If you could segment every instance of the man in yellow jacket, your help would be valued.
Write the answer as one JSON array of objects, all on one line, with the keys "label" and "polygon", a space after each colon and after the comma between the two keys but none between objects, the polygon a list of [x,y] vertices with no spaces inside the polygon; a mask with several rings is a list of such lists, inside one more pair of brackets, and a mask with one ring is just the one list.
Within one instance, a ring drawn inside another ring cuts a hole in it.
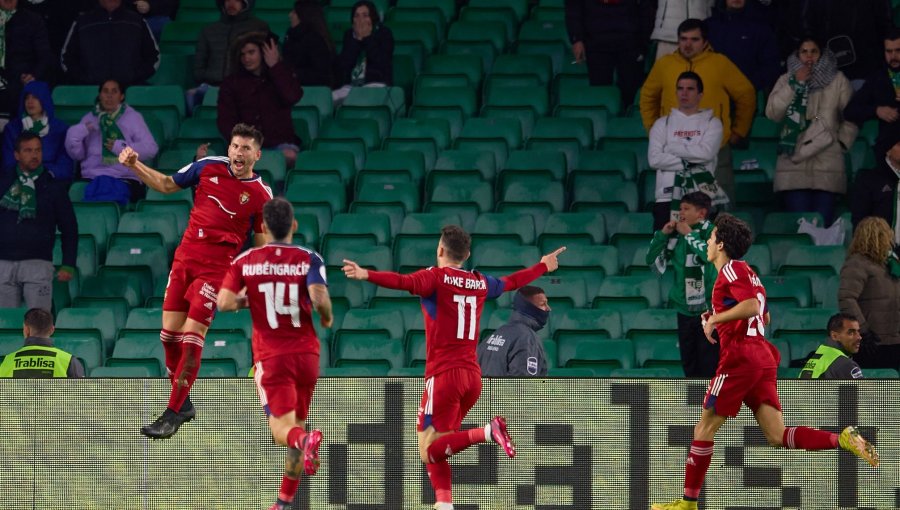
[{"label": "man in yellow jacket", "polygon": [[[713,110],[715,116],[721,120],[723,127],[722,143],[715,172],[716,181],[726,191],[733,205],[735,201],[731,151],[731,145],[739,143],[749,134],[756,105],[756,93],[752,84],[733,62],[723,55],[713,51],[708,42],[706,22],[698,19],[687,19],[678,26],[678,50],[657,60],[642,87],[640,97],[640,110],[643,123],[648,132],[656,120],[669,114],[672,109],[678,107],[675,86],[678,76],[684,71],[692,71],[701,76],[704,84],[704,93],[700,103],[700,108]],[[735,110],[732,116],[732,102]]]}]

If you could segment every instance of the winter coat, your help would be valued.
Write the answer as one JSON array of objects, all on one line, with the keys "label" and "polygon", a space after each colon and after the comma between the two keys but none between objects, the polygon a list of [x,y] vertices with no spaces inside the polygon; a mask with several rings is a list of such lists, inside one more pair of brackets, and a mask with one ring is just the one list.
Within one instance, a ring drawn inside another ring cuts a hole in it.
[{"label": "winter coat", "polygon": [[659,0],[656,12],[655,21],[650,39],[672,43],[678,43],[677,29],[681,22],[689,18],[704,19],[710,17],[715,0]]},{"label": "winter coat", "polygon": [[877,216],[882,218],[891,226],[894,222],[894,211],[896,204],[895,194],[898,184],[898,175],[889,167],[883,157],[874,169],[861,171],[857,173],[855,181],[850,189],[850,206],[852,223],[854,227],[863,219],[869,216]]},{"label": "winter coat", "polygon": [[13,169],[16,163],[13,154],[16,140],[23,130],[23,126],[21,116],[24,111],[24,101],[26,93],[33,95],[39,100],[48,119],[49,125],[49,132],[41,138],[43,164],[46,170],[50,171],[58,181],[71,181],[74,173],[74,163],[65,150],[65,138],[69,126],[55,116],[55,110],[49,86],[43,81],[32,81],[24,86],[16,116],[8,123],[3,133],[2,152],[3,156],[2,163],[4,173]]},{"label": "winter coat", "polygon": [[361,52],[366,51],[366,62],[365,83],[383,83],[389,86],[393,84],[393,61],[394,39],[390,29],[378,23],[374,25],[372,33],[361,40],[357,40],[354,36],[352,28],[347,30],[344,35],[342,50],[336,62],[338,86],[351,85],[351,75]]},{"label": "winter coat", "polygon": [[900,344],[900,280],[891,277],[885,265],[876,263],[867,257],[859,254],[855,254],[847,257],[841,269],[838,296],[840,311],[858,317],[862,333],[873,332],[880,338],[882,345]]},{"label": "winter coat", "polygon": [[[18,222],[18,212],[0,207],[0,238],[8,241],[0,243],[0,260],[15,261],[35,259],[52,261],[53,249],[56,242],[56,233],[58,229],[61,234],[62,265],[76,267],[78,228],[77,221],[68,193],[68,184],[57,180],[46,171],[35,180],[36,204],[36,217]],[[17,178],[16,172],[8,172],[0,175],[0,196],[4,195]]]},{"label": "winter coat", "polygon": [[477,354],[483,377],[526,376],[546,376],[548,368],[546,357],[543,346],[536,333],[541,327],[535,319],[513,310],[508,323],[495,330],[491,336],[479,344],[477,348]]},{"label": "winter coat", "polygon": [[771,28],[763,22],[754,19],[746,9],[731,11],[722,9],[716,11],[706,22],[708,27],[710,44],[719,52],[727,56],[748,78],[757,90],[769,90],[777,79],[781,71],[777,41]]},{"label": "winter coat", "polygon": [[63,70],[71,83],[98,85],[109,79],[114,79],[125,86],[143,83],[154,74],[159,65],[160,53],[156,42],[147,24],[139,14],[122,6],[111,13],[100,7],[87,11],[76,19],[70,30],[63,48],[61,58]]},{"label": "winter coat", "polygon": [[[69,128],[65,141],[66,151],[73,159],[81,163],[81,177],[88,179],[103,175],[121,179],[140,180],[132,170],[118,163],[107,165],[103,163],[102,139],[97,116],[92,112],[83,116],[79,123]],[[114,142],[112,153],[118,154],[126,145],[133,148],[139,155],[142,161],[150,161],[157,155],[159,148],[141,114],[129,106],[125,105],[125,111],[116,122],[126,139]]]},{"label": "winter coat", "polygon": [[332,88],[334,84],[334,61],[335,57],[333,49],[329,48],[328,42],[317,32],[304,26],[301,21],[301,24],[288,30],[285,37],[283,46],[284,60],[290,64],[294,69],[301,85],[306,86],[324,86]]},{"label": "winter coat", "polygon": [[585,46],[596,51],[613,52],[624,50],[638,49],[641,53],[645,53],[652,29],[657,7],[657,0],[623,0],[615,2],[604,2],[596,0],[565,0],[565,19],[570,43],[583,42]]},{"label": "winter coat", "polygon": [[714,176],[723,130],[721,121],[713,115],[712,110],[700,110],[693,115],[688,116],[676,108],[668,116],[657,119],[650,131],[648,151],[648,163],[656,172],[656,184],[655,197],[657,202],[667,202],[672,200],[672,189],[677,172],[684,169],[683,161],[701,164]]},{"label": "winter coat", "polygon": [[220,132],[226,140],[230,140],[232,128],[238,123],[245,123],[258,127],[264,136],[263,146],[268,148],[284,144],[299,144],[300,142],[294,131],[291,115],[291,107],[300,100],[303,94],[302,89],[292,68],[282,60],[271,68],[266,68],[264,63],[262,72],[259,77],[242,68],[225,78],[219,90],[217,109],[217,125]]},{"label": "winter coat", "polygon": [[248,32],[269,32],[269,27],[267,23],[252,15],[251,11],[256,0],[243,0],[247,7],[235,16],[228,16],[224,11],[224,0],[216,0],[216,4],[222,13],[219,21],[209,24],[203,28],[198,39],[194,58],[193,73],[194,80],[198,83],[205,83],[218,86],[229,72],[229,53],[233,42],[241,35]]},{"label": "winter coat", "polygon": [[[850,147],[855,139],[858,131],[857,125],[843,119],[843,110],[848,103],[853,92],[848,79],[839,70],[830,84],[821,89],[810,91],[809,96],[806,117],[810,121],[817,117],[833,131],[835,141],[821,152],[800,163],[791,162],[790,156],[783,154],[777,158],[773,187],[776,192],[792,190],[812,189],[844,194],[847,188],[845,170],[844,147]],[[794,93],[789,83],[789,74],[786,73],[779,78],[769,96],[765,115],[774,122],[782,122],[788,107],[794,99]]]},{"label": "winter coat", "polygon": [[[687,60],[678,52],[663,56],[654,65],[641,89],[640,98],[640,111],[645,129],[650,130],[655,121],[677,107],[676,82],[679,75],[685,71],[694,71],[702,77],[704,84],[704,93],[699,106],[704,109],[712,109],[713,113],[721,122],[723,127],[722,146],[728,143],[733,132],[743,137],[748,136],[756,106],[756,94],[753,86],[736,65],[723,55],[708,48],[691,60]],[[734,105],[734,117],[732,118],[732,101]]]},{"label": "winter coat", "polygon": [[38,14],[20,7],[6,24],[5,31],[6,52],[5,57],[5,67],[0,69],[3,77],[8,83],[11,94],[11,102],[17,99],[22,87],[20,78],[22,74],[32,74],[37,80],[50,81],[54,78],[55,57],[51,49],[48,32],[43,20]]},{"label": "winter coat", "polygon": [[875,150],[876,160],[880,160],[894,144],[900,140],[900,122],[889,123],[877,118],[876,111],[879,106],[888,106],[900,110],[900,104],[897,100],[895,91],[886,66],[881,66],[878,70],[870,74],[865,83],[859,90],[854,93],[850,101],[844,110],[845,119],[859,126],[872,119],[878,119],[878,132],[874,149]]}]

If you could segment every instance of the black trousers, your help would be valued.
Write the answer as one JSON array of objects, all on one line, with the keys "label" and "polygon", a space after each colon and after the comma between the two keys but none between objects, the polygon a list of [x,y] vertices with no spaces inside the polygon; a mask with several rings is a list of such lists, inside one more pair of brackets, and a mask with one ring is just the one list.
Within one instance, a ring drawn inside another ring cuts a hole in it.
[{"label": "black trousers", "polygon": [[678,313],[677,318],[679,344],[683,368],[687,378],[712,378],[715,374],[719,359],[719,343],[711,344],[704,335],[700,316],[689,316]]},{"label": "black trousers", "polygon": [[586,45],[585,54],[590,86],[613,85],[614,71],[618,78],[616,84],[620,90],[623,107],[627,107],[633,103],[637,91],[643,82],[644,76],[644,60],[638,60],[641,54],[636,48],[617,51],[610,51],[601,46],[590,46]]}]

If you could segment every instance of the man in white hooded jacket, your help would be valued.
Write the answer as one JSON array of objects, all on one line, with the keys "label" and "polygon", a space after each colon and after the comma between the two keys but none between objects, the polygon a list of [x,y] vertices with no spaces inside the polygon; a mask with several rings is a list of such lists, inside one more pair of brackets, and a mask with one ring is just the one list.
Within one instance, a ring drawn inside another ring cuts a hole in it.
[{"label": "man in white hooded jacket", "polygon": [[693,71],[686,71],[679,75],[676,84],[678,108],[673,108],[668,116],[657,119],[650,130],[649,138],[648,159],[649,165],[656,170],[655,203],[653,210],[654,230],[658,230],[672,219],[672,208],[673,192],[677,172],[685,170],[688,165],[702,165],[713,176],[715,172],[717,159],[723,133],[723,125],[711,109],[700,109],[699,105],[703,94],[703,83],[701,77]]}]

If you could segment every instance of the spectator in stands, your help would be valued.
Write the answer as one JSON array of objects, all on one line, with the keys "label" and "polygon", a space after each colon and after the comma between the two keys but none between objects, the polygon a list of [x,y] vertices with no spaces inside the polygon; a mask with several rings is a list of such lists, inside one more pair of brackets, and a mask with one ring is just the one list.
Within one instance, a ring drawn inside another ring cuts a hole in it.
[{"label": "spectator in stands", "polygon": [[341,52],[337,59],[336,69],[339,88],[333,91],[334,104],[341,104],[353,87],[364,86],[391,86],[393,82],[393,60],[394,40],[391,30],[384,25],[373,2],[362,0],[353,5],[351,16],[352,27],[345,32]]},{"label": "spectator in stands", "polygon": [[164,26],[174,19],[178,6],[178,0],[133,0],[132,8],[143,17],[150,29],[156,41],[160,41],[161,34]]},{"label": "spectator in stands", "polygon": [[631,104],[644,76],[644,62],[657,9],[657,0],[629,0],[607,1],[585,0],[565,0],[566,26],[575,61],[579,63],[586,61],[590,85],[612,85],[615,71],[624,106]]},{"label": "spectator in stands", "polygon": [[900,29],[892,28],[885,36],[883,43],[884,65],[868,76],[864,85],[854,93],[844,112],[845,118],[861,128],[866,121],[878,118],[878,133],[874,149],[877,162],[900,138]]},{"label": "spectator in stands", "polygon": [[159,148],[141,114],[125,103],[125,87],[111,78],[101,84],[94,111],[84,115],[79,123],[69,129],[66,136],[65,145],[68,155],[81,164],[81,177],[92,181],[85,190],[84,201],[116,201],[122,205],[142,199],[146,194],[146,188],[130,170],[118,162],[118,155],[125,146],[131,146],[148,161],[156,156]]},{"label": "spectator in stands", "polygon": [[44,22],[48,33],[53,58],[54,70],[56,71],[59,65],[59,56],[71,26],[79,14],[95,5],[96,0],[20,0],[18,8],[38,14]]},{"label": "spectator in stands", "polygon": [[159,49],[147,24],[140,15],[122,5],[122,0],[98,0],[98,6],[80,15],[73,24],[61,54],[62,68],[70,83],[99,85],[108,79],[113,79],[124,86],[145,83],[155,72],[159,64]]},{"label": "spectator in stands", "polygon": [[811,37],[804,37],[797,51],[788,57],[787,72],[779,78],[769,97],[766,109],[766,117],[782,125],[774,181],[774,190],[782,194],[785,210],[798,212],[815,211],[822,215],[826,228],[834,219],[836,198],[846,192],[846,182],[844,154],[852,144],[858,131],[856,125],[843,119],[843,111],[853,93],[849,81],[837,68],[834,54]]},{"label": "spectator in stands", "polygon": [[651,38],[656,44],[656,52],[655,61],[665,56],[678,50],[678,39],[677,28],[681,22],[689,18],[706,19],[712,14],[712,10],[716,0],[658,0],[658,6],[656,10],[656,17]]},{"label": "spectator in stands", "polygon": [[320,86],[333,87],[334,77],[335,50],[325,21],[323,9],[316,0],[297,0],[289,14],[291,27],[287,31],[283,45],[285,61],[289,63],[295,69],[301,85],[306,86]]},{"label": "spectator in stands", "polygon": [[748,78],[758,91],[769,91],[780,74],[780,66],[777,42],[773,31],[769,26],[751,15],[747,6],[747,0],[725,0],[724,6],[715,10],[713,15],[707,21],[710,43],[714,49],[728,57]]},{"label": "spectator in stands", "polygon": [[17,111],[20,95],[25,84],[36,79],[47,81],[53,79],[54,59],[50,46],[47,29],[40,16],[30,11],[18,8],[19,0],[0,0],[0,118],[7,119]]},{"label": "spectator in stands", "polygon": [[[648,163],[656,172],[655,204],[653,208],[654,230],[658,230],[671,221],[680,218],[678,200],[682,197],[685,184],[691,185],[700,183],[684,183],[689,171],[693,180],[693,170],[701,169],[710,176],[714,174],[722,135],[722,123],[714,114],[712,110],[700,108],[704,87],[702,78],[691,70],[678,75],[676,86],[678,105],[667,116],[657,119],[650,131],[648,150]],[[677,197],[673,197],[677,187]]]},{"label": "spectator in stands", "polygon": [[859,352],[861,343],[860,325],[855,316],[838,312],[829,319],[827,327],[829,335],[829,340],[819,346],[813,355],[807,361],[799,375],[799,379],[858,379],[863,378],[863,374],[858,364],[849,357]]},{"label": "spectator in stands", "polygon": [[507,323],[497,329],[477,347],[478,362],[481,368],[482,377],[535,376],[545,377],[548,372],[547,358],[543,345],[536,332],[546,326],[551,311],[545,291],[539,287],[527,285],[521,288],[515,294],[513,304],[514,309]]},{"label": "spectator in stands", "polygon": [[890,368],[897,369],[900,364],[900,265],[892,252],[893,231],[882,218],[870,217],[862,220],[856,228],[844,263],[841,269],[838,296],[840,311],[859,318],[862,340],[860,351],[854,358],[862,368]]},{"label": "spectator in stands", "polygon": [[71,281],[76,263],[78,230],[76,218],[68,194],[67,183],[58,181],[42,166],[41,151],[41,138],[35,133],[23,132],[15,142],[16,172],[0,174],[0,239],[5,239],[0,245],[0,307],[13,308],[22,306],[23,300],[27,307],[50,310],[52,303],[52,281],[55,271],[52,259],[57,229],[61,234],[62,264],[55,276],[60,281]]},{"label": "spectator in stands", "polygon": [[8,124],[3,134],[2,150],[3,156],[2,163],[4,172],[15,170],[14,147],[15,141],[22,132],[32,132],[41,137],[43,166],[59,181],[71,181],[73,177],[74,163],[65,150],[65,137],[69,126],[55,116],[51,92],[47,83],[42,81],[32,81],[26,84],[21,95],[21,103],[18,110],[19,117]]},{"label": "spectator in stands", "polygon": [[835,55],[838,66],[853,84],[856,91],[867,77],[881,66],[880,53],[884,37],[892,27],[891,0],[857,0],[850,2],[843,0],[815,0],[808,3],[805,12],[805,20],[808,24],[808,29],[817,40],[825,42]]},{"label": "spectator in stands", "polygon": [[48,309],[32,308],[25,313],[23,328],[24,346],[16,351],[7,355],[0,364],[0,378],[81,378],[85,377],[84,367],[78,359],[65,351],[54,347],[52,336],[54,332],[53,316]]},{"label": "spectator in stands", "polygon": [[676,283],[669,292],[669,307],[676,308],[679,344],[683,369],[686,377],[692,378],[696,377],[709,378],[714,375],[719,361],[719,344],[710,344],[703,331],[701,315],[711,308],[712,290],[718,273],[712,263],[706,259],[707,243],[714,226],[707,218],[712,206],[709,196],[698,191],[685,195],[680,201],[678,218],[673,218],[654,233],[645,261],[659,274],[663,274],[671,262]]},{"label": "spectator in stands", "polygon": [[229,54],[234,43],[238,37],[249,32],[269,32],[269,27],[267,23],[252,15],[252,9],[256,0],[216,0],[216,4],[222,13],[220,20],[204,27],[197,42],[193,68],[193,78],[199,86],[186,92],[187,107],[189,111],[200,105],[209,86],[219,86],[228,72],[239,66],[239,62],[229,62]]},{"label": "spectator in stands", "polygon": [[300,140],[295,133],[290,113],[292,106],[300,100],[303,92],[293,68],[280,59],[277,41],[270,34],[258,33],[249,33],[239,37],[233,49],[233,59],[241,65],[236,71],[225,78],[219,92],[217,108],[217,125],[224,138],[230,139],[231,130],[238,122],[251,125],[263,132],[264,148],[278,149],[285,155],[287,168],[292,168],[300,148]]},{"label": "spectator in stands", "polygon": [[706,23],[698,19],[687,19],[679,27],[679,48],[677,52],[664,56],[655,63],[641,89],[640,110],[645,129],[650,130],[656,120],[668,114],[675,106],[677,96],[675,90],[677,79],[682,72],[690,70],[696,72],[704,81],[704,93],[699,107],[711,109],[723,124],[722,145],[717,156],[717,166],[714,174],[717,182],[730,198],[731,203],[735,203],[731,146],[742,142],[749,133],[756,104],[756,99],[754,87],[738,68],[727,57],[713,51],[709,44]]},{"label": "spectator in stands", "polygon": [[900,177],[900,139],[888,151],[885,157],[879,160],[875,169],[858,172],[852,191],[850,207],[852,224],[855,228],[863,219],[869,216],[877,216],[882,218],[891,226],[894,233],[893,239],[895,247],[900,245],[900,198],[897,194]]}]

